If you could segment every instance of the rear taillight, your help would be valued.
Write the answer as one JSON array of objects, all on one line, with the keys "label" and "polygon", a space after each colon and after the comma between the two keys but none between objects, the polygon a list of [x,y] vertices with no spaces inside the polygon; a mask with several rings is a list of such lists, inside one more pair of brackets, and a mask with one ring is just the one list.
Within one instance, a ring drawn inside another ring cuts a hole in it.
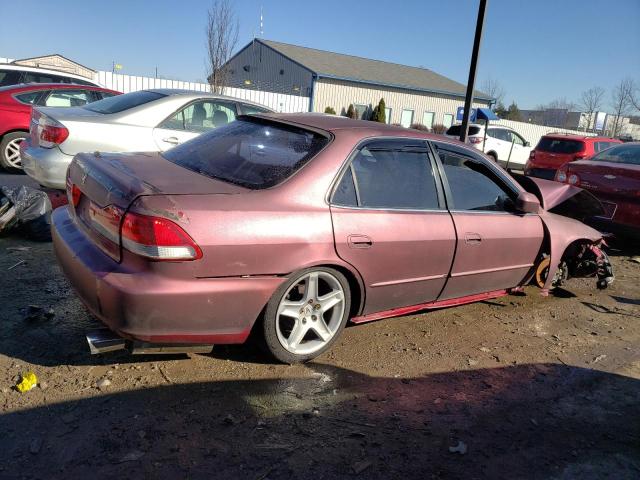
[{"label": "rear taillight", "polygon": [[585,153],[577,153],[573,158],[573,160],[579,160],[587,158],[587,154]]},{"label": "rear taillight", "polygon": [[67,196],[69,203],[76,207],[78,206],[82,193],[80,189],[76,185],[72,183],[69,177],[67,177],[66,184]]},{"label": "rear taillight", "polygon": [[154,260],[194,260],[202,258],[202,251],[189,235],[177,224],[163,217],[154,217],[130,212],[125,215],[121,228],[122,246],[133,253]]},{"label": "rear taillight", "polygon": [[483,139],[482,137],[469,137],[468,139],[470,144],[478,144],[482,143]]},{"label": "rear taillight", "polygon": [[34,109],[32,113],[31,135],[33,140],[37,140],[39,146],[46,148],[51,148],[64,142],[69,137],[69,132],[67,128],[59,122],[52,118],[35,109]]},{"label": "rear taillight", "polygon": [[567,179],[567,183],[574,186],[579,186],[580,182],[580,179],[578,175],[576,174],[570,174]]},{"label": "rear taillight", "polygon": [[555,177],[555,181],[563,183],[565,183],[567,179],[567,171],[566,167],[562,166],[557,171]]}]

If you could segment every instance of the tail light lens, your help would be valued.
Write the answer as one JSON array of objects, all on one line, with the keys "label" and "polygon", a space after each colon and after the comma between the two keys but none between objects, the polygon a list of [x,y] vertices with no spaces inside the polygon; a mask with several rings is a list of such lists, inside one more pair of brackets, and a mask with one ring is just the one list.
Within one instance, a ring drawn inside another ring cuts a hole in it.
[{"label": "tail light lens", "polygon": [[478,144],[482,143],[483,140],[482,137],[469,137],[468,139],[470,144]]},{"label": "tail light lens", "polygon": [[37,140],[37,144],[38,145],[44,148],[51,148],[64,142],[69,137],[69,132],[67,128],[59,122],[52,118],[34,109],[32,113],[31,136],[33,140]]},{"label": "tail light lens", "polygon": [[66,183],[67,191],[67,195],[69,203],[76,207],[77,207],[80,201],[81,196],[82,192],[77,185],[73,184],[67,176]]},{"label": "tail light lens", "polygon": [[189,235],[178,225],[164,217],[154,217],[130,212],[125,215],[121,228],[122,246],[133,253],[154,260],[194,260],[202,258],[202,251]]},{"label": "tail light lens", "polygon": [[555,180],[558,182],[565,183],[567,180],[567,171],[566,167],[562,166],[557,171],[555,176]]},{"label": "tail light lens", "polygon": [[578,175],[576,174],[570,174],[567,179],[567,183],[571,184],[569,185],[578,186],[580,183],[580,179]]}]

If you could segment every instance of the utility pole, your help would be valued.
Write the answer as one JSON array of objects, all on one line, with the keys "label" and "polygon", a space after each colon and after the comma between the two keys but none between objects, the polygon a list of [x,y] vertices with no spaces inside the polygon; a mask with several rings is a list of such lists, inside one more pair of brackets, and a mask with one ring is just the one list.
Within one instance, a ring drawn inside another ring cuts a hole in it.
[{"label": "utility pole", "polygon": [[462,124],[460,132],[460,141],[465,142],[467,139],[470,113],[473,101],[473,93],[475,84],[477,64],[478,60],[484,22],[485,10],[486,10],[487,0],[480,0],[477,19],[474,41],[467,85]]}]

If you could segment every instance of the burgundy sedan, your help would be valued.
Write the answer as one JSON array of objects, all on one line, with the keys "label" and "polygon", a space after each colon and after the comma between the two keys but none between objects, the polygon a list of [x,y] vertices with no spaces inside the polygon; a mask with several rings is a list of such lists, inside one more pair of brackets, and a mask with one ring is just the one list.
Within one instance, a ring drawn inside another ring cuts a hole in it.
[{"label": "burgundy sedan", "polygon": [[[598,248],[600,233],[573,219],[548,213],[540,205],[542,198],[528,192],[483,154],[454,140],[398,127],[319,114],[265,114],[246,116],[163,153],[77,155],[67,171],[69,204],[53,213],[54,248],[62,269],[88,308],[130,346],[140,342],[163,346],[243,343],[253,330],[277,359],[286,362],[306,361],[329,349],[348,321],[359,323],[386,317],[496,297],[527,284],[540,265],[545,265],[544,289],[573,274],[597,276],[606,283],[613,277],[594,265],[606,266],[606,257]],[[565,186],[549,181],[545,189],[557,201],[554,187],[567,190]]]},{"label": "burgundy sedan", "polygon": [[593,219],[599,227],[616,232],[640,237],[640,143],[625,143],[605,150],[597,154],[590,159],[565,164],[558,170],[555,180],[577,186],[590,192],[602,202],[606,214]]}]

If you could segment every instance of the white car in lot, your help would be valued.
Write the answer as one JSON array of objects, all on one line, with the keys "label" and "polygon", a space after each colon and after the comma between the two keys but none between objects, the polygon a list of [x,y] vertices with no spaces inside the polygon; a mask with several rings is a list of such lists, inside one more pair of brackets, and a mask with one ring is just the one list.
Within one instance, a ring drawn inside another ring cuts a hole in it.
[{"label": "white car in lot", "polygon": [[138,91],[112,97],[75,108],[38,108],[33,110],[29,138],[21,143],[22,166],[25,172],[42,186],[55,189],[65,189],[67,168],[76,154],[82,152],[139,152],[164,151],[214,128],[224,125],[235,120],[236,116],[243,114],[271,112],[269,108],[253,103],[219,95],[184,90],[155,89]]},{"label": "white car in lot", "polygon": [[[487,154],[500,164],[506,167],[523,170],[532,148],[529,142],[525,140],[522,136],[512,129],[504,126],[493,126],[489,125],[486,129],[486,141],[485,138],[485,126],[478,124],[470,124],[468,132],[468,143]],[[461,125],[453,125],[447,130],[446,135],[447,137],[458,139],[460,134]]]}]

